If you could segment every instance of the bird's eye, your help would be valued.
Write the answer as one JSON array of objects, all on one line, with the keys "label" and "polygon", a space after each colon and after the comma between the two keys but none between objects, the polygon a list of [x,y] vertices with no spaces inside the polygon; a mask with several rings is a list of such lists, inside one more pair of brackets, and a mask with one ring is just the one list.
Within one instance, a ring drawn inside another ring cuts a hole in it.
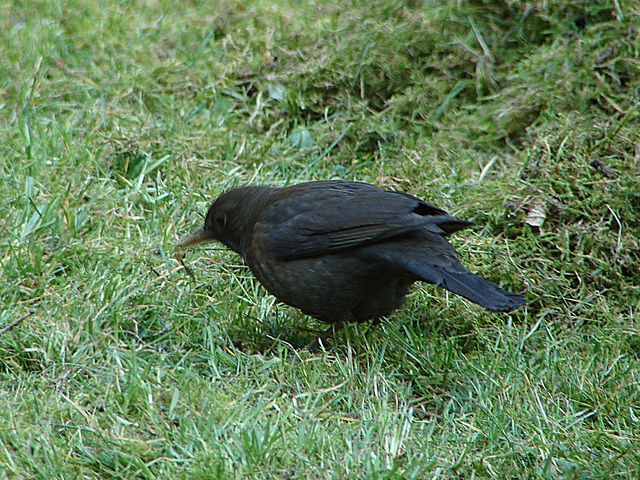
[{"label": "bird's eye", "polygon": [[216,228],[221,229],[225,227],[227,222],[227,218],[225,214],[221,214],[214,217],[214,224]]}]

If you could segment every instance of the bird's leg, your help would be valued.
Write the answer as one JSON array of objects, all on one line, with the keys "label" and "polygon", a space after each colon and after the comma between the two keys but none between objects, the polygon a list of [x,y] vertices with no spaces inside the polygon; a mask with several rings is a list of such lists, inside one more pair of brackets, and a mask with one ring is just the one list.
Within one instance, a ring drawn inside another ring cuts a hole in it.
[{"label": "bird's leg", "polygon": [[316,338],[306,345],[305,349],[312,353],[318,350],[321,344],[324,344],[324,342],[332,338],[334,334],[338,331],[343,328],[343,323],[337,323],[332,325],[323,332]]},{"label": "bird's leg", "polygon": [[369,326],[366,330],[364,334],[366,336],[368,336],[370,331],[376,327],[381,324],[382,319],[381,317],[377,317],[372,320],[370,325]]}]

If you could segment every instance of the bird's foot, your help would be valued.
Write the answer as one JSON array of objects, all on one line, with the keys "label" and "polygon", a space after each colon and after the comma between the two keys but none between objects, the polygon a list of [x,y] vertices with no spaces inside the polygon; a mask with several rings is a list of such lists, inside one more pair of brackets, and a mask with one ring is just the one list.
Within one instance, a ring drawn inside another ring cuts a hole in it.
[{"label": "bird's foot", "polygon": [[308,352],[313,353],[317,351],[321,345],[325,346],[325,343],[333,338],[334,334],[338,331],[344,326],[341,322],[336,324],[332,325],[323,332],[316,338],[310,342],[305,346],[305,350],[310,351]]}]

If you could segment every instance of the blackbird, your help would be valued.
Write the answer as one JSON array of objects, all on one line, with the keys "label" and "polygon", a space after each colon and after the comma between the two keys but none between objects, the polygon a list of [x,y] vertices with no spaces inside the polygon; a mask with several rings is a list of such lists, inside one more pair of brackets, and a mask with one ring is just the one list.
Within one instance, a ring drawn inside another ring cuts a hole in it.
[{"label": "blackbird", "polygon": [[[459,261],[459,255],[444,237],[473,224],[457,218],[411,195],[386,190],[369,184],[351,181],[332,180],[307,182],[283,188],[248,186],[234,189],[220,196],[209,208],[203,228],[187,238],[177,247],[181,249],[207,241],[216,240],[240,254],[253,273],[267,290],[281,301],[297,308],[308,315],[339,328],[346,323],[381,319],[401,306],[410,287],[416,281],[422,281],[442,287],[492,311],[509,312],[526,304],[525,297],[509,292],[469,272]],[[330,335],[331,327],[313,346]]]}]

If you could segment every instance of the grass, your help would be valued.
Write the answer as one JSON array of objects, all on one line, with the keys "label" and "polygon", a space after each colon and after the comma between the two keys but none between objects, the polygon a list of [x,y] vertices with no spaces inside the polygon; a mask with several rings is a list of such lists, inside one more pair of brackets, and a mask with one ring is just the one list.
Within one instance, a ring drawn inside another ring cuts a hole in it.
[{"label": "grass", "polygon": [[[0,4],[0,176],[0,380],[0,478],[257,478],[453,478],[630,479],[640,477],[640,243],[640,217],[638,5],[634,2],[362,1],[132,2],[43,0]],[[453,239],[470,269],[513,290],[527,292],[528,307],[511,315],[493,314],[425,284],[415,288],[404,308],[372,330],[365,325],[346,328],[333,351],[310,355],[300,349],[322,326],[266,294],[234,254],[212,245],[187,255],[197,279],[187,277],[172,256],[175,243],[200,225],[209,202],[222,191],[247,182],[281,185],[326,178],[357,179],[415,194],[478,225]]]}]

